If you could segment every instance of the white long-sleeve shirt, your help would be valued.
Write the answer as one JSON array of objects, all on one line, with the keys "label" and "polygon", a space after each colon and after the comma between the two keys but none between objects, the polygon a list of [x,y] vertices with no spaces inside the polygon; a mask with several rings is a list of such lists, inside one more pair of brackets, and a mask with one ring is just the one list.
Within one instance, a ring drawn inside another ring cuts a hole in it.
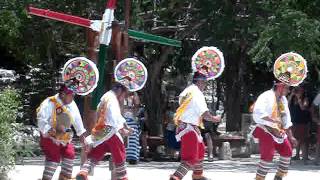
[{"label": "white long-sleeve shirt", "polygon": [[[47,133],[52,127],[52,115],[53,111],[55,108],[55,106],[53,102],[51,102],[49,98],[46,98],[41,104],[37,113],[37,121],[39,129],[42,135],[47,135]],[[78,108],[75,102],[73,100],[70,104],[64,105],[71,115],[73,119],[71,122],[76,131],[76,135],[80,136],[86,131],[83,125],[81,116]],[[58,103],[63,104],[57,93],[54,98],[56,98]]]},{"label": "white long-sleeve shirt", "polygon": [[106,100],[107,98],[107,102],[106,106],[107,110],[105,112],[105,123],[106,125],[114,127],[116,130],[117,131],[123,128],[126,121],[124,117],[123,117],[121,113],[120,106],[119,102],[114,92],[110,90],[102,96],[101,101],[98,106],[98,110],[102,101]]},{"label": "white long-sleeve shirt", "polygon": [[[253,111],[253,117],[254,121],[258,124],[267,126],[271,127],[275,127],[275,123],[262,119],[265,117],[271,117],[274,104],[276,100],[275,96],[275,92],[273,90],[269,90],[267,91],[266,91],[260,95],[255,103]],[[290,128],[292,125],[291,119],[287,98],[284,96],[282,96],[281,99],[282,102],[284,107],[284,115],[282,119],[283,123],[283,128],[286,129]]]},{"label": "white long-sleeve shirt", "polygon": [[[104,135],[104,137],[95,137],[95,135],[90,135],[87,141],[90,143],[93,143],[93,147],[95,147],[99,145],[113,136],[114,134],[118,136],[118,137],[123,143],[123,140],[119,132],[120,129],[124,128],[124,124],[126,121],[124,117],[122,116],[119,102],[114,92],[110,90],[101,97],[101,101],[98,105],[98,109],[102,108],[106,108],[104,113],[104,123],[105,125],[110,127]],[[102,116],[100,115],[98,114],[98,116]],[[103,132],[105,131],[104,129]]]},{"label": "white long-sleeve shirt", "polygon": [[202,115],[207,111],[209,111],[209,110],[206,103],[204,95],[201,91],[196,85],[193,84],[189,86],[179,95],[179,103],[181,103],[182,98],[188,94],[189,93],[193,94],[192,95],[192,98],[186,109],[182,115],[180,120],[183,122],[191,124],[197,126],[199,126],[199,121]]}]

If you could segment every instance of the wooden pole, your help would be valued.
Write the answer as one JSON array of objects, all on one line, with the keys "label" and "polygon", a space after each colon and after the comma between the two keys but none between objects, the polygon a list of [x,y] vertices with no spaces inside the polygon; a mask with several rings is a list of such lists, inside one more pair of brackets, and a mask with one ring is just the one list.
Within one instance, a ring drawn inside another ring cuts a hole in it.
[{"label": "wooden pole", "polygon": [[[125,3],[125,28],[124,32],[121,32],[121,29],[119,23],[115,22],[112,25],[112,47],[113,52],[115,55],[117,63],[122,60],[124,58],[128,56],[129,48],[129,38],[128,31],[130,15],[130,10],[131,0],[126,0]],[[112,158],[110,158],[109,163],[109,169],[111,172],[111,180],[116,180],[115,164],[112,162]],[[116,63],[114,63],[114,68],[116,64]]]},{"label": "wooden pole", "polygon": [[[96,112],[95,110],[91,108],[92,98],[92,94],[90,94],[84,97],[84,103],[83,122],[84,126],[86,130],[87,130],[89,134],[95,123],[96,117]],[[98,35],[100,35],[96,32],[91,30],[92,29],[87,28],[87,49],[87,58],[96,63],[97,63],[97,47],[99,42],[98,41]],[[85,152],[84,152],[82,148],[81,155],[81,164],[83,164],[85,162],[86,158]]]},{"label": "wooden pole", "polygon": [[125,0],[125,25],[123,35],[123,53],[122,51],[123,55],[122,54],[123,58],[128,57],[130,50],[129,43],[129,39],[128,30],[130,26],[130,16],[131,4],[131,0]]}]

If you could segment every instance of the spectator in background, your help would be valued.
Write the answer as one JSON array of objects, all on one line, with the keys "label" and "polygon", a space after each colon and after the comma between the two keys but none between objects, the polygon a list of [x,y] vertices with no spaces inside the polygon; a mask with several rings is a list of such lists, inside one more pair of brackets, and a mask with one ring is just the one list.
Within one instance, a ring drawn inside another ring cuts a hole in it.
[{"label": "spectator in background", "polygon": [[314,100],[313,99],[312,114],[313,120],[317,125],[317,138],[316,151],[316,155],[315,164],[318,165],[320,164],[319,159],[320,161],[320,111],[319,113],[320,107],[320,93],[318,93],[318,94]]},{"label": "spectator in background", "polygon": [[140,136],[140,140],[142,148],[143,158],[140,160],[147,162],[151,160],[148,157],[148,147],[147,142],[149,131],[147,120],[147,113],[145,107],[141,105],[139,110],[138,112],[138,116],[140,127],[141,132]]},{"label": "spectator in background", "polygon": [[288,99],[293,126],[293,133],[295,137],[298,141],[298,144],[296,148],[296,154],[294,158],[292,159],[296,160],[300,160],[300,149],[302,149],[302,154],[305,165],[306,163],[307,165],[308,157],[309,137],[310,127],[312,120],[310,109],[310,105],[309,100],[305,94],[305,92],[303,88],[302,87],[298,87],[294,89],[293,90]]},{"label": "spectator in background", "polygon": [[213,161],[213,157],[217,154],[216,150],[216,146],[215,137],[219,136],[221,134],[217,131],[218,125],[218,123],[216,123],[209,121],[205,120],[203,121],[204,127],[201,131],[202,137],[204,137],[207,147],[207,149],[208,161],[211,162]]},{"label": "spectator in background", "polygon": [[140,134],[139,121],[138,123],[137,115],[139,108],[140,104],[140,100],[137,93],[135,91],[134,93],[130,93],[126,99],[124,100],[124,104],[123,108],[124,114],[125,119],[128,126],[133,129],[133,133],[129,136],[127,137],[126,152],[126,158],[129,163],[133,165],[137,164],[140,156],[140,149],[141,149],[139,140]]},{"label": "spectator in background", "polygon": [[176,152],[180,150],[180,142],[177,141],[175,136],[176,134],[176,125],[174,121],[174,113],[175,113],[172,106],[173,105],[169,106],[168,107],[166,111],[166,127],[165,134],[166,140],[168,147],[168,153],[171,159],[176,159]]}]

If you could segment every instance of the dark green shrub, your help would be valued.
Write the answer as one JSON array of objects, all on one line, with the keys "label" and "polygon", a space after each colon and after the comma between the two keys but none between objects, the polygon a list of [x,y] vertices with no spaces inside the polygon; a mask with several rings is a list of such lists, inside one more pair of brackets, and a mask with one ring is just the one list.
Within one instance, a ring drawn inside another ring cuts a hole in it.
[{"label": "dark green shrub", "polygon": [[16,90],[9,88],[8,88],[1,91],[0,92],[0,180],[2,175],[2,177],[14,166],[15,160],[14,140],[15,130],[12,125],[15,123],[18,114],[20,103],[19,95]]}]

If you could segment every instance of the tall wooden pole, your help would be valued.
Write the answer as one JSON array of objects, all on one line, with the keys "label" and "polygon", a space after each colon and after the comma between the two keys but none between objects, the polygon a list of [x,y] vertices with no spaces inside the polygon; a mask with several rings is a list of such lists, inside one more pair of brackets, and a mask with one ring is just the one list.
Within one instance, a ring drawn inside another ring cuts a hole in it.
[{"label": "tall wooden pole", "polygon": [[[90,94],[84,97],[84,103],[83,122],[84,126],[86,130],[90,133],[95,123],[96,117],[96,111],[92,108],[91,107],[92,99],[93,101],[92,94]],[[97,64],[97,55],[98,41],[99,33],[96,32],[88,28],[87,29],[86,33],[87,37],[87,57],[92,61]],[[85,162],[86,158],[86,156],[84,151],[82,148],[81,155],[81,164]]]},{"label": "tall wooden pole", "polygon": [[[97,64],[97,56],[98,48],[99,44],[98,39],[99,34],[97,32],[90,30],[92,29],[87,29],[87,48],[88,46],[87,53],[87,57],[95,63]],[[85,96],[84,110],[84,124],[85,128],[89,131],[93,128],[95,121],[95,114],[96,116],[95,109],[93,108],[91,108],[92,94],[87,95],[89,96]]]},{"label": "tall wooden pole", "polygon": [[[124,32],[121,32],[121,28],[118,22],[113,22],[112,27],[112,41],[111,39],[112,45],[112,50],[115,56],[116,60],[113,64],[113,65],[115,69],[116,64],[124,58],[128,56],[129,48],[129,38],[128,31],[130,15],[130,8],[131,0],[126,0],[125,3],[125,28]],[[115,164],[110,161],[112,160],[109,160],[109,165],[111,173],[111,180],[116,180]],[[113,75],[112,78],[113,80]]]},{"label": "tall wooden pole", "polygon": [[128,57],[130,51],[129,46],[129,39],[128,30],[130,26],[130,16],[131,4],[131,0],[125,0],[125,25],[123,35],[123,57]]}]

